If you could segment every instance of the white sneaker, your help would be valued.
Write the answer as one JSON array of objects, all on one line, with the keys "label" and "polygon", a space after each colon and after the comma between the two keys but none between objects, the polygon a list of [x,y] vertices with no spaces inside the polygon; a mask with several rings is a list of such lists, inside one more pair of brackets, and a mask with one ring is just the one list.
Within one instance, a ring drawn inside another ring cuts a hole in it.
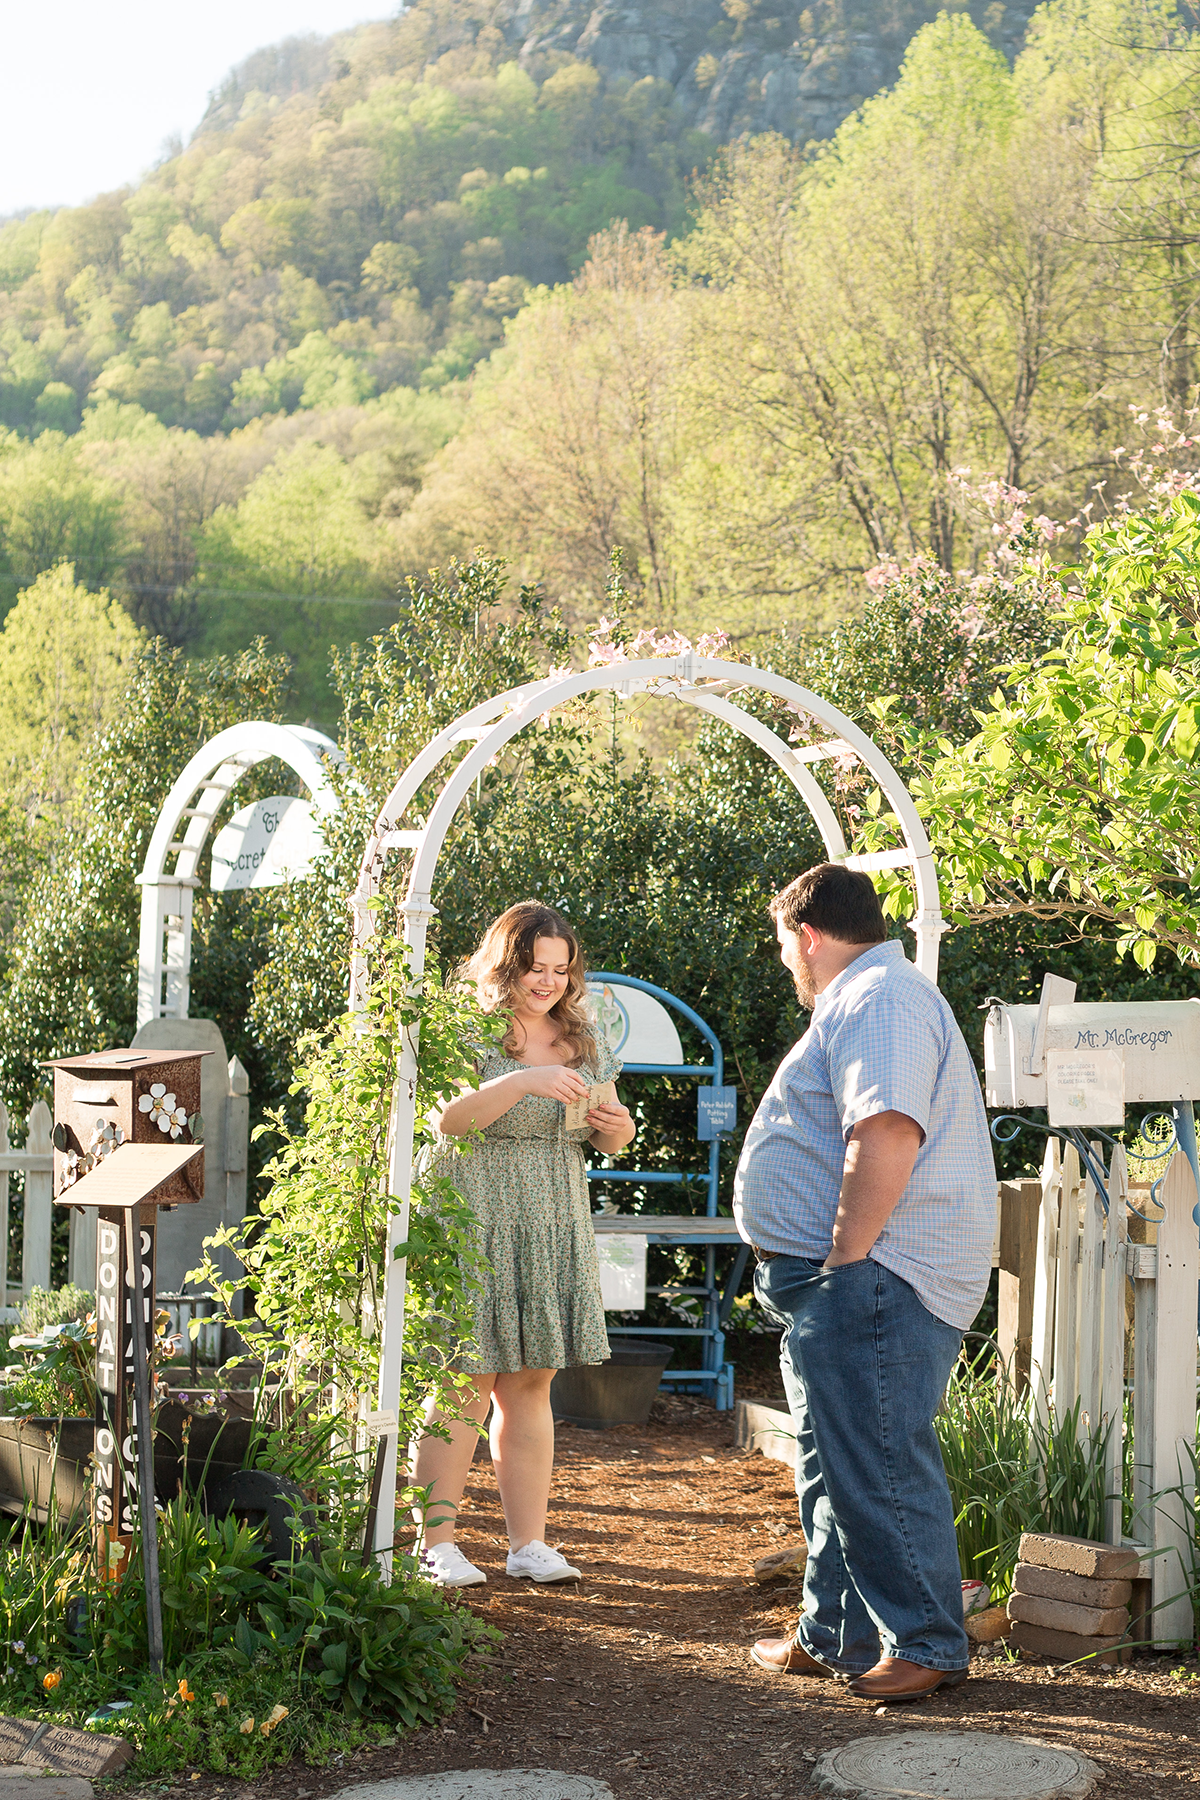
[{"label": "white sneaker", "polygon": [[581,1578],[581,1571],[573,1567],[557,1552],[539,1540],[533,1540],[518,1551],[510,1551],[507,1557],[506,1572],[509,1576],[530,1578],[539,1583],[553,1583]]},{"label": "white sneaker", "polygon": [[454,1542],[429,1547],[422,1551],[420,1562],[420,1573],[439,1587],[464,1588],[487,1583],[486,1573],[473,1565]]}]

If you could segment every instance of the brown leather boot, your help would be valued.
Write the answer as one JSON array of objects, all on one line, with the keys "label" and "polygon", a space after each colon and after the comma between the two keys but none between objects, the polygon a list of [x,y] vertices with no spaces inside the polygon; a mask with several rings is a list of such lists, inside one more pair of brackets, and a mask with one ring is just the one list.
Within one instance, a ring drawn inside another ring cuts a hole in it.
[{"label": "brown leather boot", "polygon": [[818,1678],[833,1678],[837,1673],[809,1655],[793,1638],[763,1638],[756,1642],[750,1652],[752,1661],[772,1673],[802,1674]]},{"label": "brown leather boot", "polygon": [[849,1692],[869,1701],[891,1703],[923,1699],[942,1689],[956,1687],[967,1679],[968,1669],[947,1671],[932,1669],[904,1659],[885,1657],[872,1669],[852,1679],[848,1685]]}]

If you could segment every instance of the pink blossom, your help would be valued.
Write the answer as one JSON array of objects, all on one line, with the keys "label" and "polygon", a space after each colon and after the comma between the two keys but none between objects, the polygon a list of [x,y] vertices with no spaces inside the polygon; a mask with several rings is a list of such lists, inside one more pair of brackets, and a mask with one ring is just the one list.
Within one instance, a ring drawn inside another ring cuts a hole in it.
[{"label": "pink blossom", "polygon": [[697,641],[696,648],[698,654],[702,657],[718,658],[728,649],[730,641],[728,634],[721,629],[711,633],[702,634]]},{"label": "pink blossom", "polygon": [[864,579],[867,586],[873,593],[878,593],[901,575],[901,568],[898,562],[889,559],[882,561],[874,567],[865,572]]}]

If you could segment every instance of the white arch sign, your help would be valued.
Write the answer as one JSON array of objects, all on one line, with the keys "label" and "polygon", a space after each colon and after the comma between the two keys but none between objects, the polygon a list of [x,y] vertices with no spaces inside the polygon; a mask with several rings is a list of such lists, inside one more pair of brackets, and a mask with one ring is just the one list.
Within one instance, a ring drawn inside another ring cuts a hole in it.
[{"label": "white arch sign", "polygon": [[[916,965],[936,980],[939,939],[944,927],[931,848],[905,783],[871,739],[843,713],[797,683],[763,670],[689,653],[675,657],[626,661],[579,673],[551,675],[500,694],[469,710],[437,734],[408,766],[382,806],[365,849],[353,901],[355,950],[352,957],[350,999],[351,1010],[362,1010],[367,1001],[367,967],[363,948],[375,930],[369,904],[380,888],[388,852],[401,850],[413,853],[407,893],[400,910],[414,980],[423,974],[428,923],[434,915],[431,896],[439,854],[457,808],[486,766],[511,738],[547,712],[587,693],[607,689],[628,698],[644,692],[690,704],[732,725],[760,747],[789,778],[820,831],[829,859],[863,871],[911,869],[916,895]],[[378,1405],[383,1421],[397,1419],[404,1328],[405,1264],[395,1251],[407,1241],[415,1117],[418,1044],[415,1031],[406,1034],[393,1104],[389,1191],[399,1204],[388,1223]],[[812,770],[821,759],[851,756],[868,768],[901,824],[904,847],[865,855],[850,855],[836,814]],[[795,748],[729,698],[748,688],[770,693],[835,735],[823,743]],[[375,1552],[388,1567],[393,1543],[398,1436],[393,1424],[388,1432],[375,1536]],[[444,758],[469,745],[445,782],[427,818],[417,826],[404,824],[410,803]]]},{"label": "white arch sign", "polygon": [[326,764],[345,760],[335,742],[310,728],[248,720],[218,733],[191,758],[163,802],[138,881],[142,888],[138,981],[137,1027],[157,1018],[187,1019],[189,1006],[193,895],[199,881],[196,870],[214,820],[228,796],[252,767],[273,756],[288,765],[308,788],[313,811],[319,819],[334,811],[339,803],[328,779]]}]

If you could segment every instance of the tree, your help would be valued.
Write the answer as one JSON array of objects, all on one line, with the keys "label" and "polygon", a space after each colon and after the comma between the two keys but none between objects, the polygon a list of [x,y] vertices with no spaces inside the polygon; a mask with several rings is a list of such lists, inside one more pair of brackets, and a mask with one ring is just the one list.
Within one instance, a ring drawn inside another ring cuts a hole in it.
[{"label": "tree", "polygon": [[112,486],[87,468],[77,441],[48,430],[29,446],[11,438],[0,442],[0,607],[43,572],[69,561],[83,583],[96,590],[111,584],[119,574],[126,544],[120,496]]},{"label": "tree", "polygon": [[197,648],[204,654],[233,654],[250,639],[261,636],[293,659],[295,692],[303,710],[329,722],[333,697],[325,679],[330,646],[376,627],[395,603],[383,601],[394,580],[392,544],[388,534],[362,503],[347,463],[332,446],[309,441],[283,451],[252,483],[235,506],[218,506],[199,536],[199,569],[195,591],[200,614]]},{"label": "tree", "polygon": [[[39,1064],[51,1057],[128,1044],[136,1027],[139,891],[135,882],[163,797],[186,762],[215,732],[249,717],[279,719],[288,677],[286,665],[257,646],[235,658],[191,663],[157,640],[138,659],[120,709],[88,747],[88,798],[67,829],[57,831],[40,865],[27,870],[0,977],[0,1091],[11,1111],[25,1110],[45,1087]],[[274,1099],[257,1046],[246,1037],[244,1022],[252,970],[264,954],[258,911],[261,897],[246,894],[210,895],[203,889],[196,894],[196,968],[192,988],[193,1015],[218,1017],[230,1049],[248,1065],[259,1101]],[[267,763],[238,785],[236,805],[278,788],[278,766]]]},{"label": "tree", "polygon": [[1200,236],[1200,182],[1195,150],[1200,122],[1200,57],[1195,40],[1196,11],[1188,0],[1052,0],[1033,19],[1019,71],[1030,100],[1074,138],[1094,171],[1081,236],[1106,265],[1119,308],[1120,329],[1108,332],[1112,354],[1132,358],[1155,373],[1157,391],[1178,418],[1190,404],[1196,376],[1194,318],[1200,274],[1196,251]]},{"label": "tree", "polygon": [[684,533],[693,542],[693,558],[795,616],[845,605],[850,579],[882,560],[929,552],[949,572],[976,548],[956,542],[955,471],[966,463],[1007,469],[1010,481],[1056,481],[1078,460],[1097,368],[1091,333],[1105,270],[1078,232],[1089,169],[1070,136],[1019,103],[1018,88],[998,55],[964,15],[948,12],[914,37],[895,89],[868,102],[826,145],[803,157],[777,139],[730,147],[700,186],[697,227],[679,248],[683,267],[705,287],[688,364],[692,408],[705,448],[696,465]]},{"label": "tree", "polygon": [[510,326],[505,348],[477,383],[461,431],[438,458],[400,533],[401,551],[410,567],[421,567],[484,542],[520,546],[518,570],[527,578],[542,581],[576,621],[604,580],[614,546],[624,547],[642,604],[659,621],[672,619],[678,602],[670,523],[672,485],[683,450],[686,425],[679,406],[679,357],[682,311],[658,235],[619,226],[592,239],[587,262],[571,287],[540,293]]},{"label": "tree", "polygon": [[44,805],[61,812],[72,807],[86,742],[116,714],[146,640],[107,592],[95,593],[75,582],[73,568],[65,563],[42,575],[19,595],[0,628],[0,689],[6,697],[0,716],[0,781],[8,795],[21,801],[32,814]]},{"label": "tree", "polygon": [[[895,730],[901,748],[923,772],[917,796],[938,858],[945,902],[959,920],[1034,919],[1117,935],[1117,948],[1148,970],[1163,947],[1191,965],[1200,959],[1200,934],[1195,891],[1200,879],[1200,497],[1188,490],[1164,508],[1102,523],[1087,535],[1083,565],[1062,578],[1061,641],[1043,655],[1016,667],[1008,691],[997,691],[974,736],[958,747],[904,720],[904,703],[884,699],[877,712]],[[883,843],[893,823],[868,823],[865,842]]]}]

